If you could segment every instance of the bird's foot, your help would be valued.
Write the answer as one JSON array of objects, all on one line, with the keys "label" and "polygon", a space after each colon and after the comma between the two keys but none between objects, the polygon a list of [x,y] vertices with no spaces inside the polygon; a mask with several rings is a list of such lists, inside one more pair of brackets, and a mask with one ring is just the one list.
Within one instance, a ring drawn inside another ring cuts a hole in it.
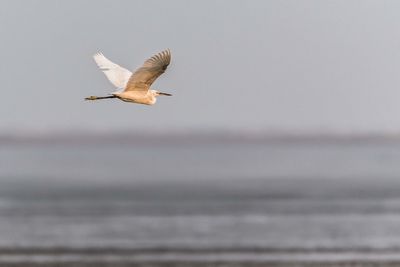
[{"label": "bird's foot", "polygon": [[90,97],[86,97],[85,100],[95,100],[98,98],[95,96],[88,96]]}]

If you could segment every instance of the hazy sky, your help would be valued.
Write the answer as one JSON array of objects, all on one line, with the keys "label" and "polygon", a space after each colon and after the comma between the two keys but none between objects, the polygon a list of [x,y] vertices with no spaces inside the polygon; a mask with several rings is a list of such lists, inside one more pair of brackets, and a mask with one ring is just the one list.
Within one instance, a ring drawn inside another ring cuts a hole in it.
[{"label": "hazy sky", "polygon": [[[30,130],[41,131],[85,129],[104,130],[182,130],[195,129],[208,130],[212,129],[255,130],[284,129],[306,131],[400,131],[400,1],[335,0],[249,1],[148,1],[67,1],[43,0],[29,1],[1,0],[0,5],[0,82],[1,86],[0,109],[0,131]],[[141,65],[146,58],[166,48],[171,48],[173,61],[166,72],[152,86],[175,96],[160,98],[155,106],[134,105],[114,100],[86,102],[82,99],[89,95],[103,95],[115,90],[95,64],[91,56],[99,50],[112,60],[132,70]]]}]

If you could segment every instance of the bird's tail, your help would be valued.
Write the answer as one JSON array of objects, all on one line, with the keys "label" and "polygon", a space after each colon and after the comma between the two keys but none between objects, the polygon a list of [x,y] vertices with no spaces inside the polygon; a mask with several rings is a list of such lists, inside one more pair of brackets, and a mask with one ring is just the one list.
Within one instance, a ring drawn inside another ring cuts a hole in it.
[{"label": "bird's tail", "polygon": [[98,100],[105,99],[116,98],[116,96],[114,95],[110,95],[112,96],[102,96],[104,97],[92,96],[86,97],[85,100]]}]

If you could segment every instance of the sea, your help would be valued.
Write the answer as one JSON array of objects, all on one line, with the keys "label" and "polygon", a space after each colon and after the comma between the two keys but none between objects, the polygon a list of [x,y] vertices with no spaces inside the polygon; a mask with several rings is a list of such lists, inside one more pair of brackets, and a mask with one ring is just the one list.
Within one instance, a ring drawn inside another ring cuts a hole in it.
[{"label": "sea", "polygon": [[271,266],[400,266],[400,141],[348,140],[328,140],[269,140],[226,142],[221,141],[175,142],[95,142],[87,144],[83,142],[0,142],[0,266]]}]

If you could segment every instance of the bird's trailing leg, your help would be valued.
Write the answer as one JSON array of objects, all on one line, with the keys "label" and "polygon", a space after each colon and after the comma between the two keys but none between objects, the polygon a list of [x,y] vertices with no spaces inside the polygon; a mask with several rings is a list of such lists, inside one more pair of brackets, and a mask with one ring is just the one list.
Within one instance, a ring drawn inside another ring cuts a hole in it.
[{"label": "bird's trailing leg", "polygon": [[109,95],[111,96],[102,96],[104,97],[92,96],[86,97],[85,100],[99,100],[104,99],[117,98],[117,96],[113,95]]}]

